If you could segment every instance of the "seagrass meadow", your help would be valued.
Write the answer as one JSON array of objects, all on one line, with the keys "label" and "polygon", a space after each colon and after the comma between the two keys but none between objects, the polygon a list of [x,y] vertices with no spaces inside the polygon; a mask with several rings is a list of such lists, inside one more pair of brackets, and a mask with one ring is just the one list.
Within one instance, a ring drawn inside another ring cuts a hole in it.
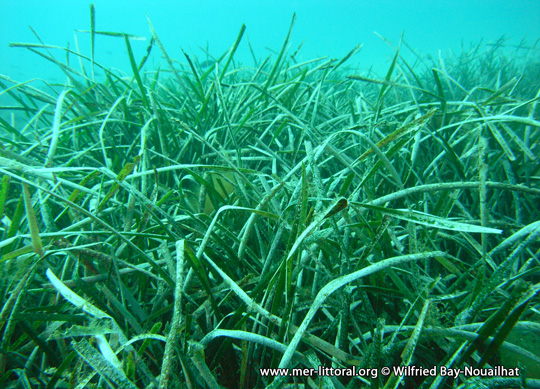
[{"label": "seagrass meadow", "polygon": [[[540,119],[540,55],[536,45],[507,46],[503,40],[490,45],[478,45],[445,59],[405,58],[406,41],[397,44],[384,76],[359,71],[349,64],[360,46],[341,59],[317,58],[300,64],[290,42],[293,20],[279,52],[245,67],[233,58],[246,33],[243,25],[232,47],[222,55],[170,57],[151,24],[146,56],[135,58],[130,35],[96,30],[93,11],[90,35],[91,53],[39,43],[12,43],[13,50],[28,50],[56,65],[66,76],[65,84],[21,82],[0,75],[1,94],[12,99],[2,109],[0,146],[0,388],[355,388],[362,387],[481,388],[540,387]],[[96,35],[122,40],[131,66],[130,75],[111,70],[93,60]],[[489,373],[500,366],[520,372],[518,376],[382,375],[382,367],[409,366],[424,368],[480,369]],[[320,367],[370,369],[378,374],[291,377],[264,375],[260,368],[316,369]],[[149,69],[145,60],[156,53],[163,57],[163,68]]]}]

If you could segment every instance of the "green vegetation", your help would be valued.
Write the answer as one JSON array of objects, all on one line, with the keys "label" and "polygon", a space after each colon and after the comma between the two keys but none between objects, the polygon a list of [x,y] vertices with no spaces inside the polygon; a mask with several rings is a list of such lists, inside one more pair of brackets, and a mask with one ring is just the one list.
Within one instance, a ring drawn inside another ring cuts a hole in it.
[{"label": "green vegetation", "polygon": [[[55,63],[69,79],[65,86],[51,85],[42,90],[1,76],[0,85],[17,106],[1,107],[24,115],[25,124],[1,120],[0,187],[0,387],[247,388],[296,384],[311,388],[394,387],[539,387],[540,337],[540,166],[539,77],[538,49],[521,46],[509,52],[503,41],[491,46],[480,45],[459,56],[414,64],[405,61],[398,47],[384,79],[346,68],[359,46],[341,60],[322,58],[299,64],[288,50],[290,30],[279,53],[252,68],[238,66],[233,56],[244,35],[244,26],[230,50],[206,66],[187,53],[181,63],[170,58],[153,28],[146,57],[134,58],[130,35],[96,31],[92,7],[90,57],[72,49],[36,44],[17,44]],[[370,376],[358,377],[262,377],[258,368],[375,367],[402,365],[488,368],[505,362],[508,368],[516,368],[520,357],[521,377]],[[95,35],[124,40],[133,73],[128,78],[94,62]],[[144,65],[152,50],[160,52],[169,68],[150,71]],[[93,76],[98,68],[105,73],[101,82]],[[529,336],[522,344],[516,330]]]}]

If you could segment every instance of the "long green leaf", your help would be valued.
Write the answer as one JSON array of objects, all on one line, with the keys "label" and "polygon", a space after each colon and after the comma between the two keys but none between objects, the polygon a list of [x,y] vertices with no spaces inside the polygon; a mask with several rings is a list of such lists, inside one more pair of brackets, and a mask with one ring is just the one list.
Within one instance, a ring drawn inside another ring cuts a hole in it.
[{"label": "long green leaf", "polygon": [[30,194],[27,183],[23,182],[22,185],[23,189],[24,201],[30,232],[32,243],[35,253],[41,257],[44,255],[43,248],[38,225],[37,220],[32,203]]},{"label": "long green leaf", "polygon": [[[414,210],[398,209],[394,209],[363,203],[352,203],[360,206],[374,210],[401,220],[409,221],[415,223],[431,227],[456,231],[482,233],[489,233],[498,234],[502,233],[502,230],[468,224],[454,221]],[[350,226],[355,226],[358,224],[354,224]]]}]

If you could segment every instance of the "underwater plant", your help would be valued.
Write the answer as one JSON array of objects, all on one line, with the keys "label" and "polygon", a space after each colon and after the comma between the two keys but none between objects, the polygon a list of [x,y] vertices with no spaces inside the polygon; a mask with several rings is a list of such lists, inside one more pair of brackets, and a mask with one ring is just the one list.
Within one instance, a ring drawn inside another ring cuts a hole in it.
[{"label": "underwater plant", "polygon": [[[294,17],[280,52],[252,68],[239,66],[233,58],[246,30],[244,25],[230,49],[210,63],[184,53],[184,62],[172,61],[150,22],[152,36],[144,58],[134,58],[129,34],[97,31],[92,6],[91,53],[43,44],[16,44],[56,64],[65,74],[67,83],[39,88],[0,75],[1,94],[9,95],[17,105],[0,108],[19,111],[25,121],[0,119],[0,332],[0,387],[167,387],[182,388],[325,387],[540,387],[540,298],[540,198],[539,137],[540,67],[526,59],[539,48],[520,46],[513,55],[505,54],[503,42],[419,67],[406,62],[398,46],[384,79],[347,66],[360,46],[341,59],[320,58],[301,63],[288,50]],[[95,35],[123,40],[133,73],[126,77],[94,61]],[[149,54],[159,49],[169,68],[145,70]],[[433,370],[438,374],[406,374],[390,366]],[[460,369],[461,375],[441,374],[442,369]],[[296,369],[295,377],[274,369]],[[54,50],[73,59],[57,60]]]}]

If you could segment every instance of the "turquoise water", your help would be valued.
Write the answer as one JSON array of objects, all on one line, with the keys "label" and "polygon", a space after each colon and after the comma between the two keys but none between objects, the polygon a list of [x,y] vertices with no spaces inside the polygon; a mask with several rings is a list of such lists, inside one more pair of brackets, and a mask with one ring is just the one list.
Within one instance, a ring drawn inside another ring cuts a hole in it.
[{"label": "turquoise water", "polygon": [[[248,29],[235,58],[247,66],[252,63],[247,44],[249,39],[257,58],[263,58],[280,49],[294,12],[297,16],[291,39],[291,52],[303,44],[298,56],[300,60],[323,56],[342,57],[359,43],[364,46],[354,60],[361,68],[381,71],[393,51],[380,36],[384,37],[393,45],[398,44],[402,31],[405,40],[416,52],[437,57],[440,49],[442,56],[450,50],[459,51],[461,46],[469,47],[469,43],[494,42],[505,35],[508,44],[518,44],[523,38],[531,46],[540,36],[540,2],[536,0],[414,1],[389,0],[385,1],[168,1],[111,1],[97,0],[96,5],[96,29],[106,31],[124,32],[145,37],[147,41],[133,41],[133,47],[136,57],[142,57],[147,47],[150,33],[146,17],[148,15],[171,57],[178,59],[182,58],[181,48],[191,55],[205,56],[201,47],[216,55],[223,53],[234,41],[243,22]],[[0,73],[20,81],[38,77],[61,83],[65,79],[56,66],[23,49],[7,47],[10,42],[39,43],[29,27],[30,25],[46,44],[75,47],[75,33],[82,53],[89,53],[90,34],[73,31],[90,29],[89,1],[49,1],[35,0],[14,1],[0,0]],[[101,36],[96,41],[96,62],[128,72],[129,65],[123,40]],[[159,50],[155,50],[149,64],[156,66],[160,61]],[[58,58],[63,60],[66,56],[57,50]]]}]

